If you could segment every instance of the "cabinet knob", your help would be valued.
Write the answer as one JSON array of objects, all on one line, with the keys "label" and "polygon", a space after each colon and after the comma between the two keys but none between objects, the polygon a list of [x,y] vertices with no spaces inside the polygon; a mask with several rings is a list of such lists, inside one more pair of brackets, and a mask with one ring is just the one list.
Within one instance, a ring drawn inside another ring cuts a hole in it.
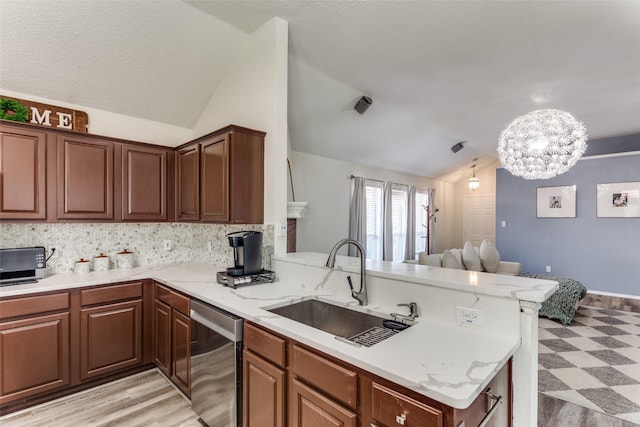
[{"label": "cabinet knob", "polygon": [[406,415],[404,414],[400,414],[402,415],[396,415],[396,423],[400,425],[404,425],[406,420]]}]

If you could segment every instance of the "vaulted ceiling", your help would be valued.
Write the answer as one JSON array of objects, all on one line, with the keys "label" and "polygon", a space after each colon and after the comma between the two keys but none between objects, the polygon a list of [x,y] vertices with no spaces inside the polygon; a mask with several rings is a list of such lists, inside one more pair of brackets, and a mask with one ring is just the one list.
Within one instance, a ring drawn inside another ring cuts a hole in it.
[{"label": "vaulted ceiling", "polygon": [[[228,66],[249,34],[276,15],[289,22],[289,127],[293,150],[435,178],[455,180],[457,170],[467,172],[473,158],[480,157],[480,164],[495,159],[498,134],[513,118],[538,108],[559,108],[570,112],[586,125],[590,139],[640,133],[640,1],[438,1],[262,0],[140,1],[0,0],[0,88],[191,128],[225,74]],[[363,94],[372,97],[373,105],[360,116],[352,107]],[[466,148],[455,154],[449,148],[461,140]]]}]

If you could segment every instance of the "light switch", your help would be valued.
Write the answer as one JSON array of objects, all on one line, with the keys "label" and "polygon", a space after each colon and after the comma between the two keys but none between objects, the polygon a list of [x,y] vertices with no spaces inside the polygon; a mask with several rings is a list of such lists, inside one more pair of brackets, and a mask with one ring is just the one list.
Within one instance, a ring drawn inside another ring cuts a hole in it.
[{"label": "light switch", "polygon": [[506,228],[507,226],[507,222],[506,220],[502,220],[501,222],[501,226],[502,228]]}]

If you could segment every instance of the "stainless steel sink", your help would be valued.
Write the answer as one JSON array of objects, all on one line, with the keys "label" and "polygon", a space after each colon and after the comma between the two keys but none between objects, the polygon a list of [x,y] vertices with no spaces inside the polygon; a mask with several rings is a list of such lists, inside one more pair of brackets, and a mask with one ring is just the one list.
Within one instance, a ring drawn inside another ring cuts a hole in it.
[{"label": "stainless steel sink", "polygon": [[312,299],[282,307],[267,310],[268,311],[343,338],[350,338],[362,332],[375,327],[383,328],[383,318],[352,310],[337,306],[317,300]]}]

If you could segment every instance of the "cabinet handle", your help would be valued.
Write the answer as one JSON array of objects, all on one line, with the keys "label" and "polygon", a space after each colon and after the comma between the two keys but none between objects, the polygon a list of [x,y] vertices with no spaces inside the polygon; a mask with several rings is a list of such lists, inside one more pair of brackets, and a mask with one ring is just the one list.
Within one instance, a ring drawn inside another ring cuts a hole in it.
[{"label": "cabinet handle", "polygon": [[406,420],[406,415],[404,414],[400,414],[402,415],[396,415],[396,423],[400,425],[404,425]]},{"label": "cabinet handle", "polygon": [[485,427],[496,412],[498,408],[504,401],[503,396],[497,396],[493,394],[490,388],[485,392],[487,399],[487,405],[489,409],[484,417],[478,427]]}]

